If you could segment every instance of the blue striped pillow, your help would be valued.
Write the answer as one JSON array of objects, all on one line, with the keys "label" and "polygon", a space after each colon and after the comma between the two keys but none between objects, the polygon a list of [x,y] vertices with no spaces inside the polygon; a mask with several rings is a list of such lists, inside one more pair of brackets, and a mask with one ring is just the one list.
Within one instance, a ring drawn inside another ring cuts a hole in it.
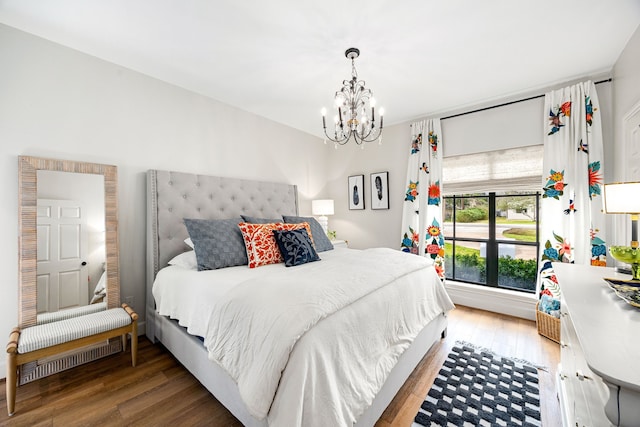
[{"label": "blue striped pillow", "polygon": [[206,270],[211,270],[233,266],[242,265],[247,265],[248,261],[245,244],[240,230],[238,226],[242,219],[238,217],[229,219],[191,219],[185,218],[184,222],[190,237],[192,239],[197,260],[197,267],[199,271]]}]

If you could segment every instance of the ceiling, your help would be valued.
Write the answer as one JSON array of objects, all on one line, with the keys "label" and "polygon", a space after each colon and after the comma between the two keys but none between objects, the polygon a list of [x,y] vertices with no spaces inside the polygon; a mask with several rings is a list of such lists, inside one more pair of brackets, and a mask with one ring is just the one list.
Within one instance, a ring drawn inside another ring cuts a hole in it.
[{"label": "ceiling", "polygon": [[320,137],[322,106],[331,107],[333,95],[352,71],[343,51],[356,46],[362,53],[355,63],[359,76],[374,93],[379,105],[385,108],[385,125],[398,123],[425,116],[440,114],[562,83],[572,79],[608,73],[640,22],[640,0],[538,0],[534,1],[498,0],[406,0],[402,1],[362,0],[267,0],[0,0],[0,22],[254,113]]}]

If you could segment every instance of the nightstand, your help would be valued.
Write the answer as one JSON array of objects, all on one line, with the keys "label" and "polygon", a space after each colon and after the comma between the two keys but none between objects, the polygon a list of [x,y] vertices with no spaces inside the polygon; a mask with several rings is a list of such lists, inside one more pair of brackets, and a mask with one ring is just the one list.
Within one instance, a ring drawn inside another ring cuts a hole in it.
[{"label": "nightstand", "polygon": [[335,249],[336,248],[348,248],[348,242],[344,240],[331,240],[331,242]]}]

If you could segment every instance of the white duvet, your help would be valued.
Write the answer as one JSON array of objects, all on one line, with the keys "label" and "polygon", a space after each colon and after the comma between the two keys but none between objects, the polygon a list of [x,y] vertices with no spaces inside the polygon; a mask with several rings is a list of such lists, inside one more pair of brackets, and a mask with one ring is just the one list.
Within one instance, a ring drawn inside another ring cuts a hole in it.
[{"label": "white duvet", "polygon": [[[224,368],[237,383],[240,394],[250,413],[257,419],[268,417],[269,424],[275,426],[351,426],[373,400],[399,357],[425,325],[439,314],[451,310],[453,306],[435,272],[426,259],[389,249],[351,250],[342,249],[321,253],[322,261],[289,268],[281,264],[252,269],[237,267],[209,272],[188,272],[198,277],[197,294],[185,293],[182,286],[160,285],[154,287],[158,313],[175,318],[193,334],[203,336],[210,358]],[[204,283],[203,276],[214,277],[214,282]]]}]

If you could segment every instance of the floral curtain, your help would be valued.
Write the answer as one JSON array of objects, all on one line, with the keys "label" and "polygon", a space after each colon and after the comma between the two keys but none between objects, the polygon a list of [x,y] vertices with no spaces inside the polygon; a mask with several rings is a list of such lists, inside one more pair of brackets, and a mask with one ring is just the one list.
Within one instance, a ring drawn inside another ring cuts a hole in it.
[{"label": "floral curtain", "polygon": [[541,209],[541,247],[538,291],[556,298],[561,296],[551,261],[602,266],[606,265],[605,224],[602,211],[601,188],[603,173],[603,146],[600,111],[595,86],[589,81],[545,94],[545,104],[543,182]]},{"label": "floral curtain", "polygon": [[442,221],[443,201],[441,196],[442,170],[442,147],[440,119],[430,119],[411,124],[411,136],[403,211],[401,251],[423,255],[431,260],[439,276],[444,279],[444,235],[442,227]]}]

